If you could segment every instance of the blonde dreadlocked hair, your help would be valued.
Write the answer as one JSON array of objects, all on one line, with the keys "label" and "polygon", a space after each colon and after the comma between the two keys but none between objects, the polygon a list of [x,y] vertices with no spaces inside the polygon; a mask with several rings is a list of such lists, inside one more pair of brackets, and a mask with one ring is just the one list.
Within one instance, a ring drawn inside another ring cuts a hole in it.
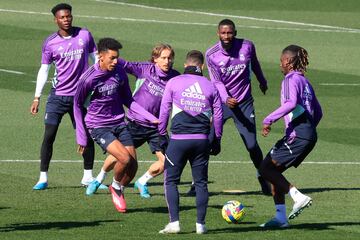
[{"label": "blonde dreadlocked hair", "polygon": [[292,70],[304,72],[306,72],[307,68],[307,67],[309,64],[308,56],[308,52],[303,48],[299,46],[295,45],[288,45],[282,52],[283,54],[288,53],[292,54],[291,55],[291,59],[290,63],[292,67]]}]

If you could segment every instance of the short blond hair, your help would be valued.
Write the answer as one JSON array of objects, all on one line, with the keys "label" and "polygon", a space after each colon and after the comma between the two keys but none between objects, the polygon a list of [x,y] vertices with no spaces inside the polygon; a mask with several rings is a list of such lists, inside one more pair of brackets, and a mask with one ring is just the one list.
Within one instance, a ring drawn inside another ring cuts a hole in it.
[{"label": "short blond hair", "polygon": [[163,50],[167,49],[168,50],[172,53],[171,54],[170,56],[173,58],[175,57],[175,53],[172,47],[168,44],[163,43],[159,43],[154,46],[154,47],[151,54],[151,59],[149,60],[153,63],[154,63],[154,59],[159,58]]}]

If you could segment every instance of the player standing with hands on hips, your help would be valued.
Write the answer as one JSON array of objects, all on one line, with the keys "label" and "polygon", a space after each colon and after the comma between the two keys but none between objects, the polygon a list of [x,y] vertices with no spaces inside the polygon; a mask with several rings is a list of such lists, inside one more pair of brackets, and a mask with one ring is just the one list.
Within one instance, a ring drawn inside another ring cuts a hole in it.
[{"label": "player standing with hands on hips", "polygon": [[[285,121],[285,136],[274,145],[261,164],[260,168],[260,172],[263,177],[273,185],[273,195],[276,211],[276,217],[259,226],[267,228],[284,228],[289,226],[288,219],[292,219],[299,215],[306,207],[310,206],[312,202],[311,198],[303,194],[290,183],[287,180],[282,173],[290,167],[298,167],[305,158],[313,149],[317,141],[317,133],[316,128],[322,117],[322,109],[316,97],[312,86],[309,81],[304,75],[309,63],[307,51],[302,47],[294,45],[290,45],[283,50],[280,59],[280,68],[285,77],[284,78],[281,85],[281,106],[266,117],[263,121],[262,135],[266,137],[270,134],[272,124],[283,117]],[[286,216],[285,195],[288,193],[294,201],[293,209],[287,218]]]},{"label": "player standing with hands on hips", "polygon": [[164,182],[165,196],[169,212],[170,222],[159,233],[163,234],[180,232],[179,211],[179,194],[177,186],[179,183],[182,172],[188,160],[190,162],[196,194],[196,206],[197,210],[196,233],[201,234],[206,233],[205,220],[208,202],[208,167],[210,146],[208,138],[212,121],[215,132],[215,136],[219,142],[222,135],[222,108],[219,94],[214,85],[206,78],[202,76],[202,70],[204,63],[204,58],[201,52],[194,50],[188,53],[186,57],[184,74],[173,78],[167,83],[161,104],[160,113],[159,133],[162,139],[166,139],[169,117],[171,111],[171,134],[168,147],[165,146],[166,141],[160,141],[165,152],[165,161]]},{"label": "player standing with hands on hips", "polygon": [[[211,81],[214,83],[218,90],[223,104],[223,113],[224,111],[223,124],[230,118],[233,118],[236,127],[249,153],[254,166],[258,169],[263,159],[263,155],[256,138],[256,130],[255,113],[253,104],[254,100],[251,93],[251,82],[250,75],[252,70],[260,84],[260,90],[265,94],[268,88],[266,80],[264,76],[259,62],[257,58],[254,44],[250,40],[236,38],[237,33],[234,22],[228,19],[223,19],[218,25],[217,34],[219,38],[219,42],[207,50],[206,55],[207,64]],[[270,185],[257,173],[262,192],[266,195],[271,195]],[[210,140],[212,138],[213,132],[210,136]]]},{"label": "player standing with hands on hips", "polygon": [[[47,80],[50,67],[53,62],[56,69],[52,83],[52,88],[46,103],[45,124],[45,130],[41,150],[40,175],[39,180],[33,188],[35,190],[45,190],[48,186],[48,170],[53,151],[53,146],[59,126],[63,116],[68,113],[75,129],[75,122],[73,112],[73,100],[80,75],[87,70],[89,57],[94,63],[96,59],[96,46],[93,38],[90,32],[86,29],[72,26],[72,7],[64,2],[53,7],[51,11],[53,13],[55,22],[58,26],[59,30],[48,37],[44,42],[42,49],[42,53],[41,66],[38,73],[36,85],[35,97],[31,106],[30,112],[35,116],[38,112],[41,94]],[[84,160],[84,174],[80,184],[87,185],[93,180],[92,172],[94,161],[94,144],[92,140],[88,138],[87,148],[82,155]],[[102,188],[107,186],[102,185]]]}]

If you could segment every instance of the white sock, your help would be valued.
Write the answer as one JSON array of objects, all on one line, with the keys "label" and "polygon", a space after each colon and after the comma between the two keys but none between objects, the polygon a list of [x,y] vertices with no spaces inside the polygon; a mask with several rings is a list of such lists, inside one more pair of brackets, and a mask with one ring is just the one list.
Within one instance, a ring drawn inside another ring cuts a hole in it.
[{"label": "white sock", "polygon": [[92,169],[88,170],[84,169],[83,178],[84,179],[92,179],[93,178]]},{"label": "white sock", "polygon": [[289,194],[293,200],[295,202],[299,201],[305,197],[307,197],[303,194],[297,189],[295,187],[291,187],[289,191]]},{"label": "white sock", "polygon": [[149,171],[148,171],[138,179],[138,182],[142,185],[146,185],[146,184],[149,180],[153,178],[154,177],[150,175]]},{"label": "white sock", "polygon": [[275,218],[277,219],[282,223],[283,223],[287,222],[286,209],[286,208],[285,204],[276,204],[275,207],[276,211]]},{"label": "white sock", "polygon": [[102,168],[101,170],[97,177],[96,178],[97,181],[101,183],[105,180],[107,173],[108,172],[105,172]]},{"label": "white sock", "polygon": [[42,183],[43,182],[47,182],[48,180],[48,172],[40,172],[39,182],[38,180],[39,184],[41,182]]},{"label": "white sock", "polygon": [[119,191],[124,192],[125,187],[124,186],[119,183],[121,182],[116,181],[113,177],[112,187],[117,190],[121,190]]}]

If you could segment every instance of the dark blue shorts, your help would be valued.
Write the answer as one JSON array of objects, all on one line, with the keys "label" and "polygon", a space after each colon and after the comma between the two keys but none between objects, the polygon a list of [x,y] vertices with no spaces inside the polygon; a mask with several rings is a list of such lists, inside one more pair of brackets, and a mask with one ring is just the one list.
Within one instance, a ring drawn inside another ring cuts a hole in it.
[{"label": "dark blue shorts", "polygon": [[115,140],[119,140],[123,146],[134,146],[131,135],[130,134],[126,126],[127,125],[118,125],[120,126],[111,127],[99,128],[91,129],[89,130],[90,134],[90,135],[95,142],[106,152],[107,150],[108,145],[114,141]]},{"label": "dark blue shorts", "polygon": [[67,113],[69,114],[74,128],[75,130],[75,121],[73,111],[73,97],[71,96],[61,96],[55,95],[55,89],[52,89],[48,97],[46,105],[45,115],[44,120],[45,124],[55,125],[59,125],[61,121],[63,116]]},{"label": "dark blue shorts", "polygon": [[301,163],[312,150],[317,142],[317,139],[313,140],[302,139],[297,137],[290,139],[285,136],[274,145],[268,154],[264,161],[268,161],[275,160],[277,164],[285,168],[286,169],[290,167],[298,167]]},{"label": "dark blue shorts", "polygon": [[161,150],[159,146],[159,135],[158,130],[157,128],[153,128],[147,127],[140,125],[133,121],[129,121],[127,126],[133,140],[135,148],[137,148],[144,144],[146,142],[147,142],[149,146],[151,151],[153,154],[158,151],[162,151]]}]

